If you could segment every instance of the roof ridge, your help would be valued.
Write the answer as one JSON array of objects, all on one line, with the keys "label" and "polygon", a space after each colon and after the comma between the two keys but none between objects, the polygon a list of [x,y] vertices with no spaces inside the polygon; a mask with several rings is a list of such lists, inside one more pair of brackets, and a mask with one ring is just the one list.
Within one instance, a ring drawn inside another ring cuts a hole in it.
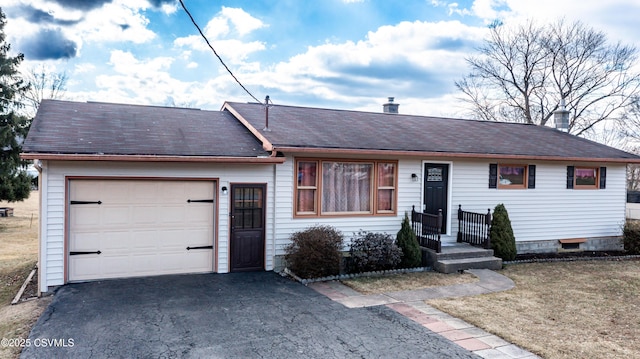
[{"label": "roof ridge", "polygon": [[[546,126],[540,126],[533,124],[513,122],[489,121],[485,120],[438,116],[419,115],[411,114],[386,113],[380,112],[358,110],[346,109],[337,109],[318,107],[293,105],[273,104],[269,104],[270,107],[281,107],[316,110],[328,111],[357,113],[378,115],[385,116],[408,117],[416,117],[434,119],[475,122],[484,123],[492,123],[508,125],[512,125],[535,126],[543,128],[556,129]],[[233,105],[233,104],[244,105],[259,105],[264,106],[264,103],[248,102],[240,102],[226,101],[226,103]]]}]

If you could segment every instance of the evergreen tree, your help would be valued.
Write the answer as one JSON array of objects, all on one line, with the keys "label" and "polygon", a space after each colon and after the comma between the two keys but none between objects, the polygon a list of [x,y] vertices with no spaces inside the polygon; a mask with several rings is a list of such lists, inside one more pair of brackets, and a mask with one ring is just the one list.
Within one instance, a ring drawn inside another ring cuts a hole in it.
[{"label": "evergreen tree", "polygon": [[403,253],[402,260],[400,264],[400,268],[411,268],[421,266],[421,250],[415,234],[411,227],[411,225],[406,211],[402,223],[401,228],[397,235],[396,239],[398,247],[400,247]]},{"label": "evergreen tree", "polygon": [[27,174],[25,169],[28,162],[20,159],[21,145],[26,136],[31,121],[23,116],[18,115],[16,111],[21,105],[17,99],[24,95],[28,87],[19,76],[18,67],[24,57],[22,53],[14,57],[7,56],[11,46],[6,41],[4,30],[6,19],[5,15],[0,8],[0,200],[6,200],[11,202],[23,200],[29,196],[31,179]]},{"label": "evergreen tree", "polygon": [[499,204],[495,207],[491,224],[490,234],[491,246],[494,251],[494,255],[508,261],[515,259],[517,253],[515,239],[507,210],[503,204]]}]

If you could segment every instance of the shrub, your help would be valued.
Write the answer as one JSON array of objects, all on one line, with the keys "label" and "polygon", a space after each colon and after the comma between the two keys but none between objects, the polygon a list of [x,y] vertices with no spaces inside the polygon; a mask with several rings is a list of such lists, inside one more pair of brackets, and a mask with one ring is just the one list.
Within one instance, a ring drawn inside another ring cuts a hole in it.
[{"label": "shrub", "polygon": [[624,250],[629,254],[640,254],[640,221],[628,219],[625,223],[623,230],[623,236]]},{"label": "shrub", "polygon": [[354,238],[350,246],[351,264],[349,270],[352,272],[363,272],[385,270],[394,268],[401,262],[402,250],[395,244],[395,240],[389,235],[385,233],[375,233],[364,231],[359,231]]},{"label": "shrub", "polygon": [[317,225],[298,232],[293,233],[290,238],[291,243],[285,247],[285,258],[288,268],[297,275],[303,278],[316,278],[330,276],[339,274],[342,256],[341,252],[343,245],[343,236],[341,232],[330,226],[323,226]]},{"label": "shrub", "polygon": [[400,230],[397,234],[396,241],[398,246],[402,251],[403,255],[401,260],[400,267],[405,268],[411,268],[421,266],[422,255],[419,243],[409,221],[408,215],[406,212]]},{"label": "shrub", "polygon": [[515,259],[517,253],[515,241],[515,238],[507,211],[503,204],[498,204],[494,210],[490,233],[491,246],[494,251],[494,255],[508,261]]}]

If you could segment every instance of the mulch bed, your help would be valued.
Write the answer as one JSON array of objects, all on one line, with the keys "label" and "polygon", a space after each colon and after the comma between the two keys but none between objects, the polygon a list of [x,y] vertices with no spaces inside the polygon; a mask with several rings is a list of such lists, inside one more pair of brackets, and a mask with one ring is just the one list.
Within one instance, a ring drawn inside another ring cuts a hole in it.
[{"label": "mulch bed", "polygon": [[584,260],[635,260],[640,259],[640,255],[630,255],[624,251],[577,251],[575,252],[540,253],[526,254],[521,254],[517,255],[515,260],[511,261],[507,261],[504,263],[518,263],[541,262]]}]

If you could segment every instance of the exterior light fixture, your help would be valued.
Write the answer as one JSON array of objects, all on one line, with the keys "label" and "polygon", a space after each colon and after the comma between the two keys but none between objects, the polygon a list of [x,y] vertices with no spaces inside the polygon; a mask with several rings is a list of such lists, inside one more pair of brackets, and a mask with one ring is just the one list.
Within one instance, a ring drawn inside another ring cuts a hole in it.
[{"label": "exterior light fixture", "polygon": [[225,186],[224,185],[221,189],[221,191],[223,195],[227,195],[228,193],[228,188]]},{"label": "exterior light fixture", "polygon": [[418,180],[418,175],[416,173],[412,173],[411,176],[411,178],[413,182],[417,182]]}]

